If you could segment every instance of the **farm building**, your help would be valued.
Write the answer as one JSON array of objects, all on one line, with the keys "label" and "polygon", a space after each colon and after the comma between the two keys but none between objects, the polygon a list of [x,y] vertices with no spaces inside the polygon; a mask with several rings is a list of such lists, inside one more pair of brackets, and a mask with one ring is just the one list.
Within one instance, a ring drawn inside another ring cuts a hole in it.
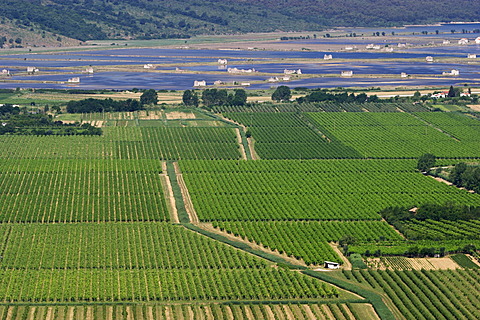
[{"label": "farm building", "polygon": [[469,43],[469,40],[467,38],[463,38],[459,40],[458,39],[458,44],[463,45],[465,45]]},{"label": "farm building", "polygon": [[257,72],[254,68],[250,69],[244,69],[232,68],[228,68],[227,71],[229,73],[252,73]]},{"label": "farm building", "polygon": [[301,69],[295,70],[284,69],[284,74],[302,74],[302,73]]},{"label": "farm building", "polygon": [[379,50],[381,48],[380,45],[370,44],[369,43],[366,47],[366,49],[370,49]]},{"label": "farm building", "polygon": [[401,73],[401,78],[407,78],[408,76],[408,74],[404,72]]},{"label": "farm building", "polygon": [[74,78],[69,78],[68,81],[70,83],[80,83],[80,78],[78,77],[72,77]]},{"label": "farm building", "polygon": [[445,45],[450,44],[450,40],[443,40],[442,44],[443,43]]},{"label": "farm building", "polygon": [[35,67],[29,66],[27,68],[27,73],[34,73],[39,71],[40,70]]},{"label": "farm building", "polygon": [[477,55],[475,54],[469,54],[468,53],[467,58],[472,59],[476,59],[477,57]]},{"label": "farm building", "polygon": [[458,76],[460,74],[459,70],[455,69],[450,70],[452,71],[447,71],[442,73],[442,75],[447,75]]},{"label": "farm building", "polygon": [[476,45],[477,44],[480,44],[480,37],[477,37],[475,40]]},{"label": "farm building", "polygon": [[218,64],[223,65],[227,65],[228,63],[227,59],[218,59]]},{"label": "farm building", "polygon": [[336,262],[324,261],[324,267],[330,269],[338,269],[340,266],[340,264]]},{"label": "farm building", "polygon": [[341,71],[341,76],[344,77],[349,77],[353,76],[353,71],[349,70],[350,71]]},{"label": "farm building", "polygon": [[144,69],[153,69],[154,68],[152,64],[145,64],[144,67]]},{"label": "farm building", "polygon": [[426,62],[433,62],[434,60],[435,59],[431,56],[427,56],[425,59],[426,59]]},{"label": "farm building", "polygon": [[89,74],[93,74],[94,72],[94,71],[93,67],[87,67],[85,71],[85,72]]},{"label": "farm building", "polygon": [[205,80],[199,81],[195,80],[194,83],[194,85],[192,86],[197,87],[206,86],[206,82]]},{"label": "farm building", "polygon": [[332,60],[333,58],[331,54],[325,54],[324,56],[324,60]]}]

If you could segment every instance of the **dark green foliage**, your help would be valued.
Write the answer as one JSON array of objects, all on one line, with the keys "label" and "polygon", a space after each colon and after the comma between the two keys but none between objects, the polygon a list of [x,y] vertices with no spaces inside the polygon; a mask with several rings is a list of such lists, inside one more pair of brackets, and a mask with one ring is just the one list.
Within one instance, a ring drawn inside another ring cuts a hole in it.
[{"label": "dark green foliage", "polygon": [[[208,108],[215,106],[223,106],[227,105],[238,106],[242,106],[246,104],[247,96],[247,92],[243,89],[236,89],[233,94],[229,94],[226,89],[217,89],[207,89],[203,91],[202,96],[202,101],[204,105]],[[191,95],[187,93],[188,89],[184,94],[184,98],[186,94]]]},{"label": "dark green foliage", "polygon": [[449,177],[451,182],[458,186],[462,186],[462,176],[467,168],[467,166],[464,162],[456,164],[451,172]]},{"label": "dark green foliage", "polygon": [[233,96],[229,97],[230,103],[231,105],[240,106],[245,105],[247,100],[247,94],[245,90],[243,89],[236,89]]},{"label": "dark green foliage", "polygon": [[349,257],[349,259],[351,263],[353,268],[362,269],[366,269],[367,267],[367,266],[364,262],[362,256],[358,254],[351,254]]},{"label": "dark green foliage", "polygon": [[320,90],[311,93],[303,97],[297,98],[297,103],[312,102],[319,102],[330,101],[340,103],[355,103],[353,102],[361,103],[365,103],[369,99],[367,95],[363,93],[356,95],[353,93],[349,94],[345,92],[337,94],[333,93],[330,93],[326,90]]},{"label": "dark green foliage", "polygon": [[288,101],[292,96],[290,88],[287,86],[278,86],[272,95],[272,100],[274,100],[278,102],[281,101]]},{"label": "dark green foliage", "polygon": [[185,90],[182,97],[182,102],[187,106],[193,106],[197,107],[199,103],[199,99],[196,92],[193,90]]},{"label": "dark green foliage", "polygon": [[145,91],[144,91],[140,97],[140,103],[143,105],[150,105],[148,104],[156,105],[158,101],[158,97],[157,92],[153,89],[149,89]]},{"label": "dark green foliage", "polygon": [[[247,32],[264,32],[280,30],[286,31],[297,30],[318,30],[327,26],[381,26],[431,23],[441,21],[477,21],[479,12],[475,2],[470,0],[443,0],[439,1],[429,0],[422,1],[410,0],[386,3],[381,0],[346,0],[334,2],[325,0],[292,1],[287,5],[283,2],[267,0],[228,0],[221,2],[214,0],[206,0],[201,2],[190,0],[172,0],[167,3],[163,1],[141,0],[130,1],[124,0],[111,1],[103,0],[52,0],[47,2],[38,0],[0,0],[0,16],[17,21],[25,26],[38,25],[43,29],[62,35],[82,40],[131,37],[141,39],[182,37],[187,39],[190,35]],[[435,8],[435,16],[431,14],[431,8]],[[378,36],[385,34],[377,31]],[[307,34],[303,38],[313,37]]]},{"label": "dark green foliage", "polygon": [[459,185],[464,187],[470,190],[474,190],[476,193],[480,192],[480,166],[476,165],[478,166],[467,166],[463,172],[460,177]]},{"label": "dark green foliage", "polygon": [[138,100],[130,99],[123,101],[117,101],[109,98],[109,99],[100,100],[100,99],[89,98],[83,100],[75,101],[71,101],[67,103],[67,107],[66,109],[68,113],[94,113],[114,111],[126,111],[130,112],[135,111],[142,109],[142,105]]},{"label": "dark green foliage", "polygon": [[[51,116],[49,116],[42,114],[18,114],[18,108],[10,108],[6,106],[0,108],[0,135],[102,135],[102,129],[94,127],[88,123],[82,124],[77,123],[69,124],[64,123],[61,121],[54,121]],[[9,110],[13,113],[2,113]]]},{"label": "dark green foliage", "polygon": [[450,86],[447,96],[450,97],[456,97],[456,95],[457,97],[456,92],[453,86]]},{"label": "dark green foliage", "polygon": [[428,172],[432,166],[433,167],[435,165],[436,157],[432,154],[427,153],[425,154],[424,154],[418,159],[417,168],[419,171],[424,172]]},{"label": "dark green foliage", "polygon": [[480,219],[480,207],[469,206],[449,203],[444,205],[436,204],[424,204],[418,207],[416,211],[411,211],[406,208],[396,207],[390,207],[380,211],[381,216],[387,220],[390,223],[395,225],[398,222],[413,220],[414,219],[420,221],[429,219],[438,221],[443,220],[455,221],[460,220],[469,220]]}]

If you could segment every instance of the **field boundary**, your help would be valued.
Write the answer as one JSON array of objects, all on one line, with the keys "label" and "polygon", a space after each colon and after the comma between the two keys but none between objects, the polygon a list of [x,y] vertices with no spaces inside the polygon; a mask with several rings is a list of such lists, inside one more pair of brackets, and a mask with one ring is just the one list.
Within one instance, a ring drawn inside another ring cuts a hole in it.
[{"label": "field boundary", "polygon": [[175,173],[177,182],[179,186],[184,204],[185,209],[191,223],[199,223],[199,219],[194,208],[193,203],[189,194],[189,192],[179,168],[178,163],[179,162],[174,162],[173,165],[175,169]]}]

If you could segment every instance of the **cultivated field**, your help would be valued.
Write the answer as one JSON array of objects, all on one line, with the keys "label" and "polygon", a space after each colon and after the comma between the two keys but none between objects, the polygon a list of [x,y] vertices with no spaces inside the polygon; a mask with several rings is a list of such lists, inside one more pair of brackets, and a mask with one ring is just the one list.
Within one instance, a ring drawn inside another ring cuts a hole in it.
[{"label": "cultivated field", "polygon": [[[461,157],[480,158],[478,120],[463,114],[432,112],[415,105],[401,104],[282,104],[255,106],[253,111],[231,106],[220,116],[195,109],[156,109],[130,113],[68,115],[63,118],[102,125],[103,136],[1,136],[0,171],[0,319],[349,319],[475,319],[479,317],[479,275],[475,257],[458,254],[451,257],[408,260],[403,254],[413,246],[454,252],[468,244],[480,245],[478,220],[410,220],[402,234],[381,218],[379,211],[389,206],[416,207],[425,203],[443,204],[447,202],[480,206],[480,196],[435,180],[416,171],[417,156],[430,151],[441,157],[439,163],[457,163]],[[371,257],[364,270],[347,260],[349,252]],[[324,271],[324,261],[340,262],[340,271]],[[352,241],[333,250],[332,242]]]}]

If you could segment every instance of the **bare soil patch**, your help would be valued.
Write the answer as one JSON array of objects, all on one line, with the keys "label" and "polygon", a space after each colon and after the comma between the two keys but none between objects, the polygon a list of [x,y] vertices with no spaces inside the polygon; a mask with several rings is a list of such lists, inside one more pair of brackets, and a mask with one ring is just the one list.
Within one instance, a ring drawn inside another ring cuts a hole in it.
[{"label": "bare soil patch", "polygon": [[160,177],[164,193],[167,199],[167,208],[170,214],[170,218],[173,223],[179,223],[178,212],[176,208],[176,204],[169,176],[168,175],[164,169],[164,171],[162,171],[166,173],[160,174]]},{"label": "bare soil patch", "polygon": [[421,270],[421,269],[428,270],[443,270],[458,269],[461,267],[448,257],[434,258],[418,258],[396,257],[385,257],[381,258],[372,258],[368,259],[367,263],[372,269],[383,270],[404,270],[408,269]]},{"label": "bare soil patch", "polygon": [[474,111],[479,112],[480,112],[480,105],[467,105],[468,107]]},{"label": "bare soil patch", "polygon": [[193,203],[189,194],[189,192],[182,175],[180,172],[180,169],[177,162],[175,162],[174,165],[178,183],[181,190],[182,196],[184,200],[185,208],[190,219],[191,224],[192,223],[199,223],[199,220],[196,212],[194,208]]},{"label": "bare soil patch", "polygon": [[249,138],[247,138],[249,149],[253,160],[259,160],[260,158],[256,152],[254,147],[254,143],[255,143],[253,138],[251,137]]},{"label": "bare soil patch", "polygon": [[169,119],[196,119],[196,117],[194,113],[188,112],[181,112],[174,111],[170,112],[167,112],[166,114],[166,118]]},{"label": "bare soil patch", "polygon": [[237,142],[239,145],[241,155],[243,160],[247,160],[247,156],[245,150],[245,149],[242,143],[242,138],[240,133],[240,129],[238,128],[235,129],[235,130],[237,138]]}]

